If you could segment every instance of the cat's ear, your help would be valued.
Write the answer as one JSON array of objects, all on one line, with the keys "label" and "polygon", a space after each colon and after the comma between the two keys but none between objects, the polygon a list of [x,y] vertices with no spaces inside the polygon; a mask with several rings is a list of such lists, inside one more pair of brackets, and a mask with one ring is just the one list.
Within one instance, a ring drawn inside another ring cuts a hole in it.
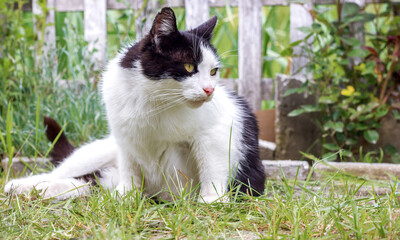
[{"label": "cat's ear", "polygon": [[158,13],[153,22],[153,23],[152,27],[150,31],[150,35],[152,42],[156,47],[157,51],[161,51],[162,42],[164,38],[170,37],[175,34],[179,33],[176,23],[176,18],[174,13],[172,9],[168,7],[165,7]]},{"label": "cat's ear", "polygon": [[214,16],[196,28],[193,29],[189,31],[189,32],[194,34],[208,41],[210,41],[211,37],[212,37],[212,33],[216,25],[217,19],[217,18],[218,17]]}]

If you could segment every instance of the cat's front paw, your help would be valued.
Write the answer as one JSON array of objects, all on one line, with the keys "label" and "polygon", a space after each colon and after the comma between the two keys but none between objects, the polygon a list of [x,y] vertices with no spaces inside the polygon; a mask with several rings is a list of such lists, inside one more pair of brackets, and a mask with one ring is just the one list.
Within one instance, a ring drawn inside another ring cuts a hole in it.
[{"label": "cat's front paw", "polygon": [[23,179],[15,179],[10,181],[5,185],[4,192],[7,193],[18,194],[29,193],[36,185],[40,183],[37,179],[25,178],[21,178]]},{"label": "cat's front paw", "polygon": [[120,183],[119,183],[116,188],[115,190],[115,194],[119,195],[120,196],[125,196],[127,192],[129,192],[132,188],[128,185]]},{"label": "cat's front paw", "polygon": [[209,194],[201,196],[200,199],[201,202],[211,204],[209,203],[218,202],[228,202],[228,200],[227,198],[223,196],[219,196],[219,195],[215,193],[216,194]]}]

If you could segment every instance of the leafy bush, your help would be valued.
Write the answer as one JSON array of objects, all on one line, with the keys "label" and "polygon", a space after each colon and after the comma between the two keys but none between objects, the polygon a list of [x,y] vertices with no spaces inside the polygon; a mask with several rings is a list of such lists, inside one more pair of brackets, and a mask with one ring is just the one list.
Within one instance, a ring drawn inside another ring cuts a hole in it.
[{"label": "leafy bush", "polygon": [[[318,123],[322,131],[322,143],[323,151],[327,156],[334,152],[341,150],[342,156],[350,158],[363,146],[370,144],[376,144],[379,139],[379,134],[377,130],[381,127],[380,121],[392,108],[391,95],[395,89],[395,85],[399,83],[398,79],[400,75],[399,57],[400,53],[400,29],[399,16],[394,16],[390,3],[380,7],[384,9],[375,8],[375,13],[366,13],[355,3],[342,3],[337,3],[337,20],[329,21],[322,12],[317,10],[312,13],[315,20],[311,27],[300,28],[307,36],[304,41],[312,44],[305,44],[310,61],[306,67],[308,71],[313,72],[313,79],[309,79],[301,88],[292,89],[287,94],[311,91],[317,98],[317,103],[313,105],[307,105],[293,111],[288,115],[296,116],[306,112],[318,112],[322,115]],[[364,39],[356,36],[366,23],[372,23],[375,28],[371,31],[366,31],[366,44]]]}]

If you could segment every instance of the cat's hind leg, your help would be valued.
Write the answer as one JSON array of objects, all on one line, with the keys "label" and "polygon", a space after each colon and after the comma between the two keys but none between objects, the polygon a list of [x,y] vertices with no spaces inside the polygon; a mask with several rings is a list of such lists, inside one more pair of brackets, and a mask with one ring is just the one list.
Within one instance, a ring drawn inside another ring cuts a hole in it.
[{"label": "cat's hind leg", "polygon": [[[4,191],[10,193],[15,193],[19,194],[24,193],[28,193],[34,188],[44,191],[46,197],[55,197],[64,192],[70,191],[70,194],[64,195],[63,193],[63,198],[87,194],[90,188],[90,182],[96,181],[96,177],[100,178],[103,170],[112,169],[116,168],[117,146],[113,137],[109,137],[104,139],[95,141],[82,147],[77,149],[56,168],[52,172],[18,179],[12,180],[6,184]],[[105,179],[109,182],[105,182],[100,179],[100,181],[110,188],[118,182],[118,176],[109,176]],[[95,178],[95,173],[99,173]]]},{"label": "cat's hind leg", "polygon": [[67,199],[67,198],[87,195],[90,191],[90,183],[82,179],[68,178],[62,179],[58,179],[52,178],[50,174],[42,174],[33,176],[19,179],[15,179],[7,183],[4,190],[6,193],[17,194],[28,194],[34,189],[35,189],[46,198],[55,198],[59,200]]}]

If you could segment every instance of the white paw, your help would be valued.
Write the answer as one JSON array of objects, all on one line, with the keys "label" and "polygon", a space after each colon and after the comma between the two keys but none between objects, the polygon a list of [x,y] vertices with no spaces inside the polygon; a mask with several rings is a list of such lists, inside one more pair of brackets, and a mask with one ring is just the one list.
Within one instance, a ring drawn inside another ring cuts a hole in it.
[{"label": "white paw", "polygon": [[222,202],[228,202],[228,199],[227,198],[223,196],[219,196],[219,195],[215,193],[216,194],[210,194],[204,195],[200,197],[200,201],[204,202],[205,203]]},{"label": "white paw", "polygon": [[4,192],[9,193],[15,193],[17,194],[28,193],[37,185],[41,183],[46,181],[47,175],[43,174],[44,175],[38,175],[19,179],[15,179],[10,181],[5,185]]},{"label": "white paw", "polygon": [[44,198],[55,198],[61,200],[72,197],[87,195],[90,191],[90,185],[83,181],[71,178],[67,179],[43,179],[42,177],[34,176],[26,178],[13,180],[7,183],[4,190],[6,193],[17,194],[28,194],[34,189],[40,192]]},{"label": "white paw", "polygon": [[130,191],[132,188],[128,185],[121,183],[119,183],[116,188],[115,190],[115,194],[116,192],[119,196],[123,196],[127,194],[126,193]]}]

